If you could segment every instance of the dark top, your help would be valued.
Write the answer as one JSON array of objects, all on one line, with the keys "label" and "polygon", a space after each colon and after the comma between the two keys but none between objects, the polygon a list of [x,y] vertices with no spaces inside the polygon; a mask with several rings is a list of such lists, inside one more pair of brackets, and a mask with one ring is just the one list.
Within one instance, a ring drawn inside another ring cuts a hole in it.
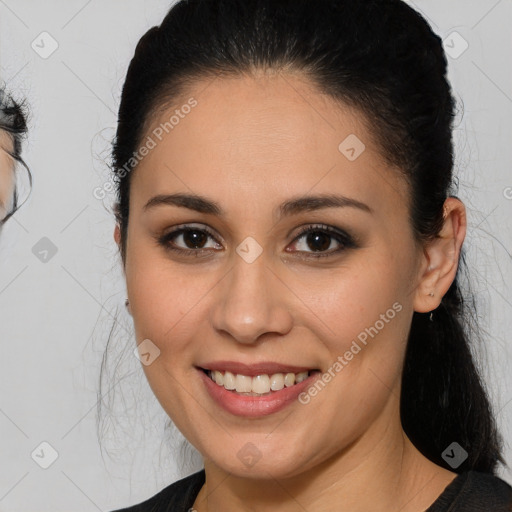
[{"label": "dark top", "polygon": [[[437,499],[425,512],[512,512],[512,487],[504,481],[497,477],[489,474],[471,471],[457,475]],[[192,506],[198,493],[205,481],[205,472],[202,470],[170,485],[148,500],[134,506],[112,512],[188,512]]]}]

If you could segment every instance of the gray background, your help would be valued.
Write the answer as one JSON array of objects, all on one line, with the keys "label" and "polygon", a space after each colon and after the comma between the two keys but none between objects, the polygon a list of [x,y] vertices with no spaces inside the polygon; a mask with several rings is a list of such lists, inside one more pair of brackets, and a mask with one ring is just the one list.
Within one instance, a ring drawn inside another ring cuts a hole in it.
[{"label": "gray background", "polygon": [[[199,467],[196,456],[189,465],[180,466],[180,435],[171,436],[169,448],[163,436],[165,417],[147,386],[138,360],[127,350],[122,375],[114,374],[108,386],[125,389],[125,401],[113,409],[120,423],[107,425],[103,436],[110,453],[101,454],[95,430],[98,376],[103,349],[117,310],[115,349],[121,355],[123,344],[132,343],[129,318],[124,311],[124,286],[119,259],[112,238],[114,223],[110,210],[112,195],[98,201],[92,191],[107,181],[108,142],[114,133],[119,96],[126,69],[139,38],[148,28],[161,22],[171,2],[159,0],[62,0],[58,1],[0,0],[0,79],[29,101],[32,113],[25,157],[34,174],[34,189],[30,200],[4,228],[0,244],[0,511],[104,511],[134,503]],[[457,163],[460,179],[459,195],[469,208],[469,233],[465,243],[486,336],[483,345],[474,349],[481,362],[505,441],[507,462],[512,464],[512,388],[511,384],[512,346],[510,332],[512,325],[511,259],[512,241],[512,79],[510,29],[512,4],[509,0],[418,0],[410,3],[422,12],[450,47],[450,79],[464,115],[460,112],[455,133]],[[512,470],[501,469],[500,475],[512,484]],[[39,466],[52,462],[52,449],[57,457],[46,470]],[[460,56],[465,40],[469,46]],[[59,47],[48,57],[53,44]]]}]

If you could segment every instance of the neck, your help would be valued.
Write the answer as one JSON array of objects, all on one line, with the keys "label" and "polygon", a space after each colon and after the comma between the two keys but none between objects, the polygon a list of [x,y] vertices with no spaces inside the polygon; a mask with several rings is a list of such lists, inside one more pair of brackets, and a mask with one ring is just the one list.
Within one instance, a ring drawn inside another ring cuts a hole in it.
[{"label": "neck", "polygon": [[266,512],[278,510],[282,512],[314,511],[331,512],[397,512],[422,512],[432,504],[456,475],[438,466],[427,459],[415,448],[405,434],[399,422],[393,423],[388,421],[391,417],[400,418],[395,409],[390,415],[383,415],[366,432],[350,445],[323,462],[293,477],[279,478],[271,474],[265,479],[255,479],[229,474],[210,461],[205,461],[206,481],[193,506],[197,512],[237,511]]}]

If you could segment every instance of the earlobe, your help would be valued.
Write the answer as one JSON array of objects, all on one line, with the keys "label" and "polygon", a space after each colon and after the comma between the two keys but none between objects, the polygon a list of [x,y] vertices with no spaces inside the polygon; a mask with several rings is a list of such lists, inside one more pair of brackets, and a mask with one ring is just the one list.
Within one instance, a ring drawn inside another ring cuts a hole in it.
[{"label": "earlobe", "polygon": [[424,257],[420,272],[419,281],[416,291],[414,306],[415,311],[424,313],[429,312],[437,308],[455,278],[458,266],[458,262],[463,242],[465,237],[467,224],[465,206],[460,200],[454,197],[450,197],[445,200],[444,211],[444,221],[443,226],[437,237],[427,244],[424,249]]}]

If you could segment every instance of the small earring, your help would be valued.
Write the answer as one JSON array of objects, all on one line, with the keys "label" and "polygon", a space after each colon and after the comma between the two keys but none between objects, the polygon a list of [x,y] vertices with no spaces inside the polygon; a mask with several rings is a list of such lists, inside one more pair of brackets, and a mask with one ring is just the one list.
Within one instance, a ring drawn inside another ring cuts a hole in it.
[{"label": "small earring", "polygon": [[433,322],[433,312],[434,311],[430,312],[430,316],[429,317],[430,322]]},{"label": "small earring", "polygon": [[430,292],[429,295],[429,296],[434,297],[434,292]]},{"label": "small earring", "polygon": [[127,298],[125,301],[125,307],[128,308],[129,306],[129,301]]}]

